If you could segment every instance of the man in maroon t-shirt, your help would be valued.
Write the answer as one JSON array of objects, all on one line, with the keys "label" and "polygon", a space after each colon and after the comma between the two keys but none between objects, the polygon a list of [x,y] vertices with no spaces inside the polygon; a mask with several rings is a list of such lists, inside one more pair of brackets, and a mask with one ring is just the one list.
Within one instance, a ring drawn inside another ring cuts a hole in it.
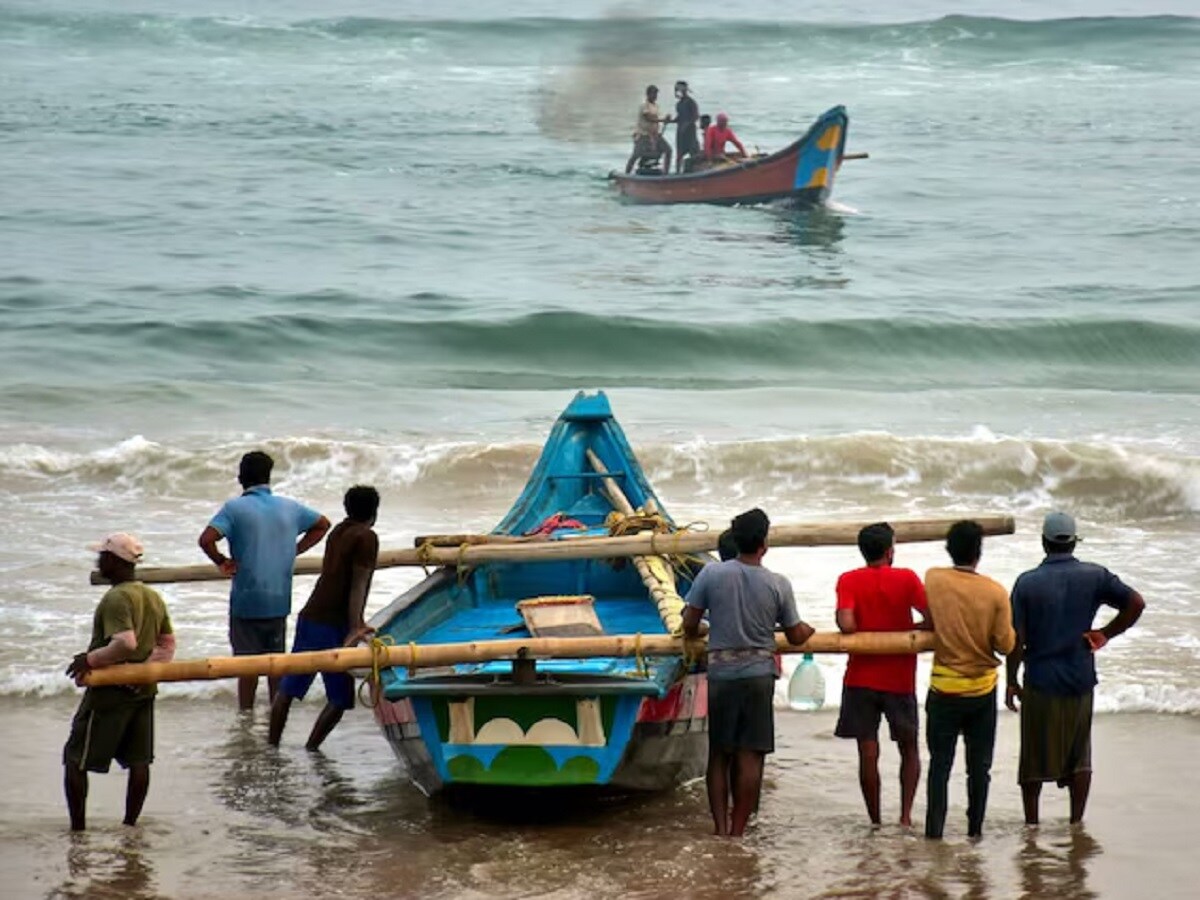
[{"label": "man in maroon t-shirt", "polygon": [[[860,786],[872,824],[881,824],[878,730],[881,716],[887,718],[891,739],[897,743],[900,754],[901,807],[900,825],[911,825],[911,811],[920,775],[918,740],[918,716],[915,689],[916,654],[884,655],[850,654],[845,675],[841,708],[835,735],[858,740]],[[894,530],[884,522],[863,527],[858,536],[858,545],[867,566],[844,573],[838,580],[836,622],[841,633],[907,631],[914,627],[913,609],[927,619],[927,605],[924,587],[918,575],[910,569],[893,568]]]}]

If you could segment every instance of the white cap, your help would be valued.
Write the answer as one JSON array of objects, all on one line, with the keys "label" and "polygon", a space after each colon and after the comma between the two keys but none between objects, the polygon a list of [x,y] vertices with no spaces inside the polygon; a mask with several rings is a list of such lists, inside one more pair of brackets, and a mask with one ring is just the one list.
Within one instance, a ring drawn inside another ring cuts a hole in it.
[{"label": "white cap", "polygon": [[120,532],[108,535],[103,541],[97,544],[89,545],[88,549],[97,552],[108,552],[128,562],[136,564],[140,561],[143,555],[143,544],[133,536],[127,533]]}]

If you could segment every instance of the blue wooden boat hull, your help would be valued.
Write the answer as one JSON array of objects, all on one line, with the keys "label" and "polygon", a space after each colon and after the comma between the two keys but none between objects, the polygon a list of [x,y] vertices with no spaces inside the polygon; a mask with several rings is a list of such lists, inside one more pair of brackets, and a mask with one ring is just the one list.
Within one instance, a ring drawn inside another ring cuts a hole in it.
[{"label": "blue wooden boat hull", "polygon": [[[648,790],[661,789],[703,773],[707,750],[707,694],[704,676],[688,670],[682,658],[538,660],[532,682],[515,677],[512,662],[503,661],[430,669],[419,667],[419,645],[529,636],[515,603],[522,599],[552,595],[590,595],[605,634],[667,633],[654,603],[629,561],[569,560],[565,561],[486,564],[464,573],[439,569],[371,620],[381,637],[418,646],[418,668],[383,671],[375,716],[414,784],[429,795],[451,785],[539,788],[594,786]],[[558,512],[585,525],[590,533],[607,533],[603,521],[613,510],[585,453],[594,450],[635,508],[657,500],[603,394],[578,395],[558,419],[523,492],[493,533],[522,536]],[[676,583],[681,595],[691,584],[685,574]],[[572,531],[554,533],[550,539],[566,539]]]}]

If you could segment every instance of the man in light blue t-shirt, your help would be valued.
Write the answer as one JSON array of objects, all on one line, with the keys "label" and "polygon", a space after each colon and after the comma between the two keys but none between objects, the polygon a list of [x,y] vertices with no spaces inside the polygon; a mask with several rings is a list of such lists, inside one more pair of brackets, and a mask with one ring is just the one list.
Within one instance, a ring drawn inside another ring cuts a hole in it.
[{"label": "man in light blue t-shirt", "polygon": [[[230,598],[230,641],[234,655],[286,652],[286,621],[291,609],[292,577],[296,557],[319,543],[331,526],[328,518],[292,499],[273,495],[269,485],[274,460],[263,451],[252,451],[241,458],[238,479],[243,488],[242,495],[226,502],[198,538],[201,549],[225,575],[233,577]],[[253,707],[258,680],[255,675],[238,678],[239,707],[246,711]],[[229,557],[223,556],[216,546],[223,537],[229,544]],[[269,697],[274,698],[278,679],[268,679]]]},{"label": "man in light blue t-shirt", "polygon": [[716,835],[741,837],[752,812],[757,808],[766,754],[774,751],[773,699],[775,678],[776,625],[780,626],[791,645],[802,645],[815,631],[799,618],[790,582],[761,566],[767,547],[769,519],[761,509],[753,509],[734,518],[730,533],[739,555],[723,562],[706,564],[692,584],[683,616],[684,634],[691,638],[699,637],[703,612],[709,614],[708,692],[709,756],[706,780]]}]

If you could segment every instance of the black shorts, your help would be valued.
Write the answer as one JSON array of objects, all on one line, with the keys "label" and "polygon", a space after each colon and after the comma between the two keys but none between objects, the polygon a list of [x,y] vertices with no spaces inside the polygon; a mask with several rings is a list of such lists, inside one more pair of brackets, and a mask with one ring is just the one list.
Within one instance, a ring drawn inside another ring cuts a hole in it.
[{"label": "black shorts", "polygon": [[286,617],[268,618],[243,618],[230,616],[229,637],[234,655],[249,655],[286,652]]},{"label": "black shorts", "polygon": [[748,750],[771,754],[774,750],[773,700],[775,683],[774,674],[725,680],[708,680],[709,748],[730,752],[738,750]]},{"label": "black shorts", "polygon": [[918,709],[915,694],[901,694],[851,686],[844,686],[839,717],[834,734],[839,737],[863,740],[877,740],[881,715],[887,719],[891,740],[898,742],[916,742],[919,731]]},{"label": "black shorts", "polygon": [[73,719],[70,735],[63,751],[63,765],[98,773],[108,772],[114,759],[125,769],[133,765],[150,764],[153,760],[153,724],[154,696],[123,687],[90,688],[86,693]]}]

